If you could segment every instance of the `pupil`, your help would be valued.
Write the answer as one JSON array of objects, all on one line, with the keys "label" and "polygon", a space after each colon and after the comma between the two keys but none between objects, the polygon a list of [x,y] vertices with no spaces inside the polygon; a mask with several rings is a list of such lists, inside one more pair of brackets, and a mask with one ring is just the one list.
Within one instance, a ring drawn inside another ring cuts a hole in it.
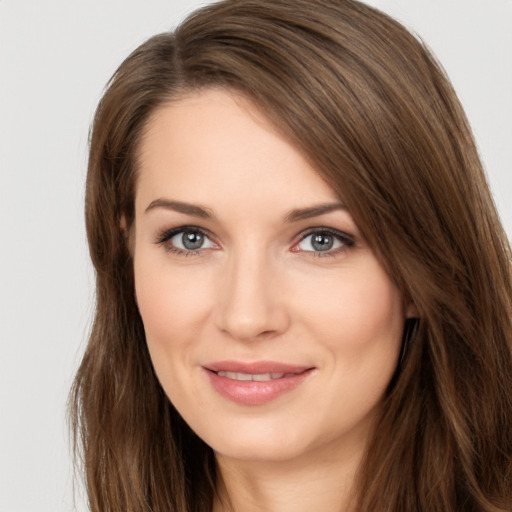
[{"label": "pupil", "polygon": [[195,232],[188,232],[183,234],[182,239],[183,246],[187,249],[192,250],[199,249],[203,243],[204,237],[201,233]]},{"label": "pupil", "polygon": [[315,250],[320,251],[325,251],[331,249],[334,241],[332,236],[327,234],[318,234],[313,236],[312,241],[312,245]]}]

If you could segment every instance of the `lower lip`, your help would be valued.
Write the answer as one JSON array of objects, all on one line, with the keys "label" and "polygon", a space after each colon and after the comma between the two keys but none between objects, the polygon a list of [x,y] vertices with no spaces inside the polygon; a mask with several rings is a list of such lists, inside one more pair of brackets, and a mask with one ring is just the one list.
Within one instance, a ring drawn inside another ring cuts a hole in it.
[{"label": "lower lip", "polygon": [[234,402],[244,405],[263,405],[298,387],[312,373],[313,369],[310,369],[295,375],[267,381],[241,381],[221,376],[212,371],[205,369],[206,372],[214,389],[222,396]]}]

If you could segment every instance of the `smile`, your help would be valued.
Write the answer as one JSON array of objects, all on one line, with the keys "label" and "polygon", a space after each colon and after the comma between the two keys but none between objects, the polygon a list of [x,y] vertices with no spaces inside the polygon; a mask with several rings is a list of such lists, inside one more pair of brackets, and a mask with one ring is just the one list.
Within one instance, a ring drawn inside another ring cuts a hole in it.
[{"label": "smile", "polygon": [[240,373],[225,371],[218,371],[217,375],[231,379],[241,381],[258,381],[260,382],[267,381],[289,377],[295,376],[295,373],[264,373],[258,374]]},{"label": "smile", "polygon": [[262,405],[268,403],[297,388],[312,374],[315,368],[304,366],[296,366],[280,363],[268,362],[245,363],[230,361],[210,364],[203,367],[214,390],[224,398],[241,405],[250,406]]}]

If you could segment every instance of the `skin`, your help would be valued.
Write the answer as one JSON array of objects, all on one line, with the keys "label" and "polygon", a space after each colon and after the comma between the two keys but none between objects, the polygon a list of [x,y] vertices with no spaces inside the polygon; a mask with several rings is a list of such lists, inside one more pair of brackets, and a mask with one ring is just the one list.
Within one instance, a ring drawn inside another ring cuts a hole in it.
[{"label": "skin", "polygon": [[[136,295],[156,373],[168,397],[193,430],[215,451],[221,477],[214,510],[248,511],[349,510],[350,488],[383,396],[397,364],[404,321],[411,311],[360,233],[352,217],[334,193],[297,150],[274,130],[259,110],[242,97],[224,90],[208,90],[181,98],[162,107],[153,114],[140,145],[133,238]],[[213,388],[203,367],[212,360],[277,361],[314,368],[300,386],[262,405],[243,405],[223,397]],[[192,225],[205,231],[204,244],[196,251],[179,250],[183,233],[169,235],[169,230]],[[311,229],[344,233],[328,251],[319,251],[312,243]],[[305,218],[290,219],[290,212],[325,204],[335,205],[332,210]],[[163,201],[174,201],[202,207],[209,217],[179,210]]]}]

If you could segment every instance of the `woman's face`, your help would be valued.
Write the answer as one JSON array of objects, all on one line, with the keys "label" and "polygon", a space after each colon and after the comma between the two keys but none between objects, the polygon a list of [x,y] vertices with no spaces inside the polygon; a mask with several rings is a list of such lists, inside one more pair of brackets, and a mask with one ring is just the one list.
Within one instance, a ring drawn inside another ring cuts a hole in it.
[{"label": "woman's face", "polygon": [[163,107],[153,114],[140,146],[134,236],[134,260],[136,295],[155,371],[168,397],[192,429],[221,456],[250,460],[288,460],[301,456],[361,449],[386,388],[396,367],[406,312],[402,297],[366,244],[350,214],[331,189],[296,150],[274,130],[257,109],[241,97],[218,89],[192,95]]}]

